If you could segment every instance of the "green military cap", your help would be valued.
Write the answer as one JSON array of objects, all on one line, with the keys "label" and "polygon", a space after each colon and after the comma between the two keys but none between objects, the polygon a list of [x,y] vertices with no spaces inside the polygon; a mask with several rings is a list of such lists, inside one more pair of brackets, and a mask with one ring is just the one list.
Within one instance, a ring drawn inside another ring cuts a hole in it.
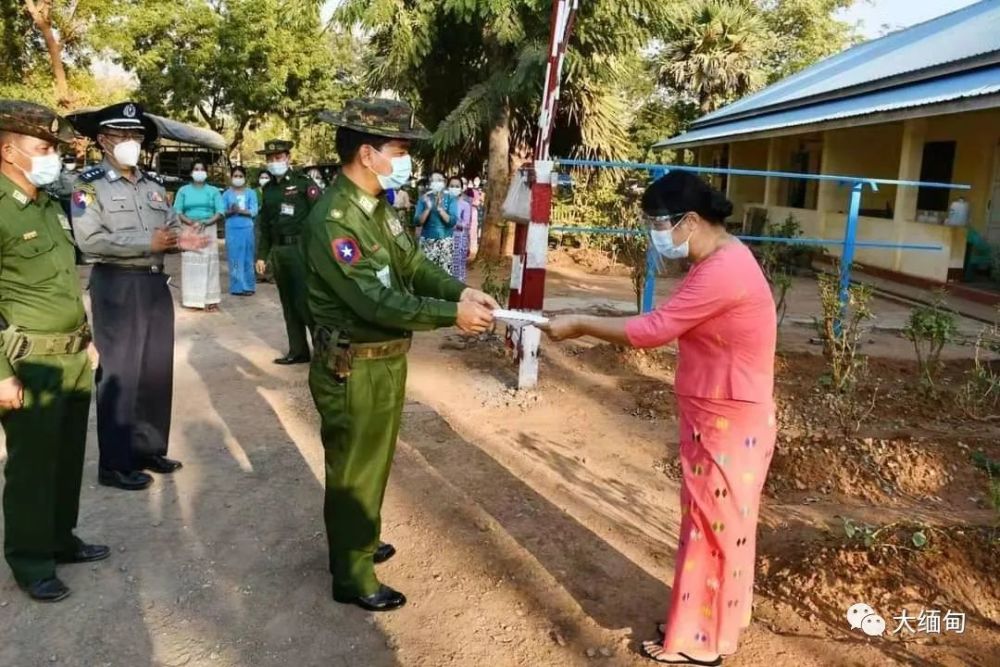
[{"label": "green military cap", "polygon": [[67,143],[74,138],[74,133],[71,125],[67,120],[48,107],[25,101],[5,99],[0,99],[0,131],[32,136],[54,143]]},{"label": "green military cap", "polygon": [[427,128],[416,119],[415,113],[410,105],[402,101],[380,98],[350,99],[340,112],[322,111],[317,115],[318,119],[336,126],[372,135],[394,139],[419,140],[428,140],[431,136]]},{"label": "green military cap", "polygon": [[294,147],[294,142],[282,139],[273,139],[265,142],[264,149],[256,152],[259,155],[268,155],[277,153],[288,152]]}]

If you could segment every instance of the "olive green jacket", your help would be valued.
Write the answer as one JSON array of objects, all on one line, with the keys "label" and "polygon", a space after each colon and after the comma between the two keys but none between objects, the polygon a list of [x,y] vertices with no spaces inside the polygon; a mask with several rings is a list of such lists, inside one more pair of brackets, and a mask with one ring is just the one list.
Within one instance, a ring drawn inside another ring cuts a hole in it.
[{"label": "olive green jacket", "polygon": [[[0,314],[9,326],[15,326],[23,331],[39,333],[69,333],[77,330],[86,320],[81,287],[76,268],[75,253],[67,217],[57,201],[41,190],[33,200],[8,178],[0,173]],[[4,351],[0,349],[0,381],[12,377],[14,372]]]},{"label": "olive green jacket", "polygon": [[362,191],[347,176],[341,175],[320,198],[306,222],[302,242],[306,258],[309,307],[316,324],[338,332],[355,342],[376,342],[408,337],[412,332],[454,325],[457,314],[457,304],[466,286],[429,261],[407,233],[396,212],[383,197],[376,198]]}]

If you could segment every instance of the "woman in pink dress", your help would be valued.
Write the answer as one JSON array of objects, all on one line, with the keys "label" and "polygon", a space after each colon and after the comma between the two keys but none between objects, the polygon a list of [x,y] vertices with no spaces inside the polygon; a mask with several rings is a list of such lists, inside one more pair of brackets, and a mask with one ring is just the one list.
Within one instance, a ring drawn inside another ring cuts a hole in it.
[{"label": "woman in pink dress", "polygon": [[679,414],[682,483],[680,492],[681,522],[673,586],[666,621],[657,640],[643,643],[646,656],[665,664],[720,665],[723,656],[735,653],[740,633],[749,625],[752,606],[756,529],[762,489],[774,448],[776,432],[773,396],[773,377],[776,336],[775,304],[769,287],[751,251],[727,233],[723,221],[732,213],[732,205],[723,195],[695,175],[673,171],[648,188],[641,204],[650,226],[651,241],[661,256],[670,259],[690,258],[694,265],[669,300],[650,314],[627,318],[559,316],[543,327],[554,341],[589,335],[623,346],[654,349],[677,339],[679,349],[675,385]]}]

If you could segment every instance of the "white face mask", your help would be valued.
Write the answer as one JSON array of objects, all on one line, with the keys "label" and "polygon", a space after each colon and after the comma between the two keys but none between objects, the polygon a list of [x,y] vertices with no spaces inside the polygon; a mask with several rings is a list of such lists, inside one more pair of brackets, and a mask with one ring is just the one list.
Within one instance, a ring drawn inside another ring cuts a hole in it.
[{"label": "white face mask", "polygon": [[245,184],[245,178],[241,177],[233,177],[231,181],[233,186],[237,188],[242,188]]},{"label": "white face mask", "polygon": [[269,162],[267,166],[269,172],[276,177],[280,178],[286,174],[289,168],[287,162],[282,161],[280,162]]},{"label": "white face mask", "polygon": [[463,190],[459,187],[452,187],[448,189],[449,195],[456,198],[460,196]]},{"label": "white face mask", "polygon": [[265,177],[263,178],[259,178],[258,182],[260,187],[262,188],[267,185],[270,181],[270,179]]},{"label": "white face mask", "polygon": [[207,172],[200,170],[191,172],[192,180],[196,183],[204,183],[207,179]]},{"label": "white face mask", "polygon": [[[368,167],[376,176],[383,190],[394,190],[404,187],[408,182],[412,173],[412,159],[409,155],[406,155],[389,158],[392,170],[389,175],[382,175]],[[381,155],[380,150],[375,152]]]},{"label": "white face mask", "polygon": [[119,143],[115,146],[112,152],[114,158],[121,166],[129,168],[137,166],[138,164],[141,151],[141,143],[134,140],[127,140]]},{"label": "white face mask", "polygon": [[[677,225],[668,230],[650,230],[651,240],[655,248],[660,255],[667,259],[680,259],[688,257],[690,251],[689,242],[691,235],[685,241],[680,244],[675,244],[673,240],[673,232]],[[676,224],[680,225],[680,221]]]},{"label": "white face mask", "polygon": [[441,193],[445,188],[445,183],[442,181],[432,181],[430,184],[430,190],[435,193]]},{"label": "white face mask", "polygon": [[74,162],[65,162],[64,165],[64,170],[69,171],[75,171],[76,169],[76,163]]},{"label": "white face mask", "polygon": [[37,187],[44,187],[51,184],[57,180],[62,170],[62,161],[56,152],[41,156],[29,156],[16,146],[13,146],[18,152],[31,160],[31,169],[27,171],[19,167],[26,178],[31,184]]}]

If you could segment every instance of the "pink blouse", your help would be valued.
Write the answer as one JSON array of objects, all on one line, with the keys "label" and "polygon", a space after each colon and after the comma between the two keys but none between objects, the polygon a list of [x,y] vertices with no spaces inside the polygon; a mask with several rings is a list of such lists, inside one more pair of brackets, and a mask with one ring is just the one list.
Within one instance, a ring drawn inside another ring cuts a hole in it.
[{"label": "pink blouse", "polygon": [[746,246],[734,242],[692,267],[670,299],[651,313],[634,318],[627,323],[626,333],[631,345],[640,348],[658,347],[678,339],[679,358],[675,381],[675,394],[683,396],[736,400],[757,403],[771,403],[773,395],[774,360],[776,341],[776,311],[771,290],[755,258]]}]

